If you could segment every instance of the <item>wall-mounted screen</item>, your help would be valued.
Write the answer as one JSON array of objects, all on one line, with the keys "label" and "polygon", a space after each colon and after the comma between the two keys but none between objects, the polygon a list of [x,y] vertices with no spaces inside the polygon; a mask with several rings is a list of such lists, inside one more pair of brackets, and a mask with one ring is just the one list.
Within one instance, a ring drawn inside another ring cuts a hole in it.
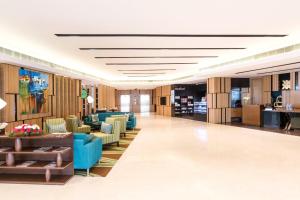
[{"label": "wall-mounted screen", "polygon": [[19,84],[20,106],[20,114],[24,115],[31,114],[42,113],[46,113],[48,110],[47,106],[48,94],[49,90],[48,88],[49,82],[49,78],[47,74],[42,73],[28,70],[24,69],[20,69],[19,72]]},{"label": "wall-mounted screen", "polygon": [[166,97],[160,97],[160,105],[166,105]]}]

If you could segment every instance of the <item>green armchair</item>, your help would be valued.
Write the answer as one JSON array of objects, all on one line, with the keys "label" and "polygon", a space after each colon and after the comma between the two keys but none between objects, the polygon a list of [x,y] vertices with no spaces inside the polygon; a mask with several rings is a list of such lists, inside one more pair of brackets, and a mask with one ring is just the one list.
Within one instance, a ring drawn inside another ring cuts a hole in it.
[{"label": "green armchair", "polygon": [[49,130],[47,125],[58,125],[66,122],[65,121],[63,118],[54,118],[52,119],[46,119],[43,125],[43,129],[45,133],[49,133]]},{"label": "green armchair", "polygon": [[124,135],[125,138],[126,136],[126,129],[127,121],[128,121],[126,116],[124,115],[112,115],[111,118],[115,118],[116,120],[120,122],[120,133]]},{"label": "green armchair", "polygon": [[112,124],[112,133],[110,134],[99,132],[94,132],[92,133],[93,135],[102,139],[102,144],[111,144],[116,143],[118,147],[119,146],[120,134],[120,121],[114,118],[109,117],[107,118],[106,118],[105,122],[109,124]]},{"label": "green armchair", "polygon": [[69,115],[71,116],[67,117],[66,122],[67,130],[70,132],[86,133],[90,133],[91,131],[91,127],[88,125],[84,125],[84,124],[80,126],[79,126],[78,122],[79,122],[78,118],[74,115]]}]

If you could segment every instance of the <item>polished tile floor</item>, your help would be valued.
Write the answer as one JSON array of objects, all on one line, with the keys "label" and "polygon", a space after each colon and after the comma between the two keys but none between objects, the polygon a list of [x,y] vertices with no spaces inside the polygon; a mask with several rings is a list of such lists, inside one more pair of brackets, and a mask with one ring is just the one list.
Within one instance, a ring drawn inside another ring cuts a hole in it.
[{"label": "polished tile floor", "polygon": [[12,199],[21,200],[28,199],[33,200],[37,199],[50,200],[105,199],[103,200],[113,199],[124,200],[165,199],[230,200],[300,200],[300,194],[299,184],[300,178],[300,137],[231,126],[208,124],[196,121],[151,115],[138,117],[138,125],[142,130],[107,177],[101,178],[76,176],[65,186],[16,185],[8,184],[0,184],[0,191],[1,199]]}]

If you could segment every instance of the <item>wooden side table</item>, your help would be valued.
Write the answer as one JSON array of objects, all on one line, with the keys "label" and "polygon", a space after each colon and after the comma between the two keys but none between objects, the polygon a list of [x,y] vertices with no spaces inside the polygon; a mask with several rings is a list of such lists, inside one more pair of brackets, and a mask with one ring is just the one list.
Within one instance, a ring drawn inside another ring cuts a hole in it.
[{"label": "wooden side table", "polygon": [[[40,184],[57,184],[61,185],[64,184],[74,176],[73,159],[73,134],[58,135],[56,134],[49,134],[47,135],[23,137],[19,137],[21,143],[21,148],[15,148],[15,144],[20,145],[19,142],[16,142],[16,138],[4,136],[0,136],[0,182],[5,183],[17,183]],[[26,163],[33,163],[27,166]]]}]

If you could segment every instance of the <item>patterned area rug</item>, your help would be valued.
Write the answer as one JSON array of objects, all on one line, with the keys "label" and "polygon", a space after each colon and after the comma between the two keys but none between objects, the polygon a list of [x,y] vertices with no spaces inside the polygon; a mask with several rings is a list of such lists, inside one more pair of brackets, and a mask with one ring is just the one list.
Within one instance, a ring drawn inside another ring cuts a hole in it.
[{"label": "patterned area rug", "polygon": [[[99,176],[103,177],[107,176],[110,171],[117,162],[121,157],[130,144],[135,138],[141,129],[136,129],[133,131],[127,131],[126,133],[126,137],[122,136],[120,140],[120,144],[119,148],[116,144],[108,145],[103,146],[103,153],[101,161],[93,167],[91,168],[90,172],[90,176],[95,176],[95,177]],[[79,175],[86,176],[86,171],[80,170],[76,170],[74,174]]]}]

